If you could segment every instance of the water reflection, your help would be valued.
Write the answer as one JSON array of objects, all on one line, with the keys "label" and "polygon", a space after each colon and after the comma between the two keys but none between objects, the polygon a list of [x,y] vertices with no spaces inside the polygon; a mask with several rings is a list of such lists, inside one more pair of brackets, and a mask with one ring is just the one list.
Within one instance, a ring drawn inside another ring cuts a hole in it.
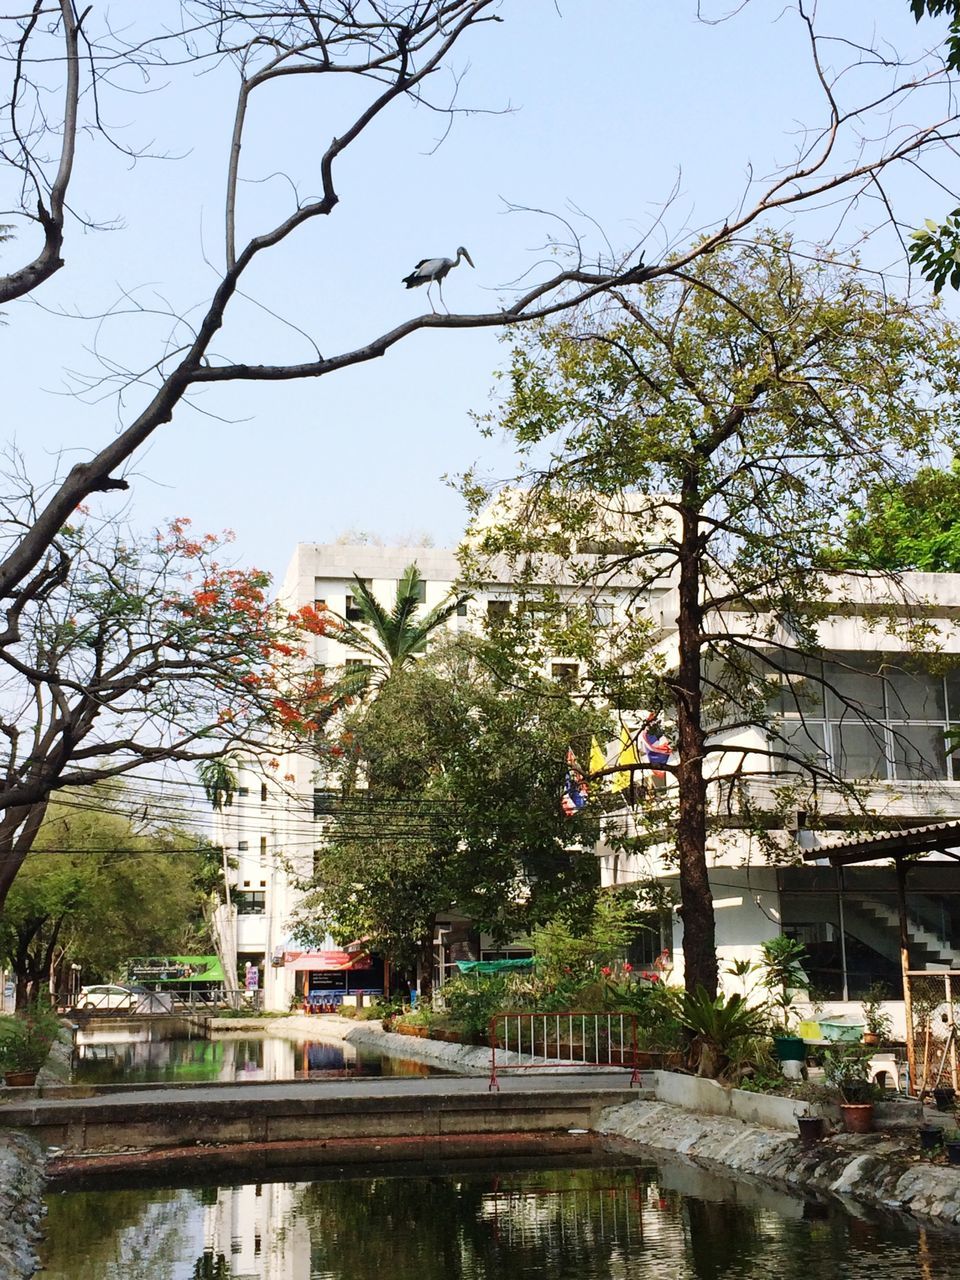
[{"label": "water reflection", "polygon": [[429,1075],[432,1069],[422,1064],[391,1059],[340,1041],[300,1040],[271,1036],[231,1035],[210,1040],[190,1034],[184,1026],[147,1022],[125,1026],[110,1024],[100,1027],[94,1025],[77,1033],[73,1078],[77,1082],[95,1084],[169,1082],[231,1082],[249,1080],[286,1080],[316,1078],[326,1075]]},{"label": "water reflection", "polygon": [[847,1215],[831,1204],[825,1214],[806,1215],[801,1199],[751,1186],[748,1195],[725,1198],[733,1184],[673,1166],[637,1165],[476,1175],[346,1180],[329,1171],[327,1181],[266,1183],[196,1189],[64,1193],[50,1197],[43,1260],[46,1280],[385,1280],[654,1280],[807,1280],[811,1276],[857,1280],[937,1280],[956,1275],[956,1236],[926,1234],[905,1222]]}]

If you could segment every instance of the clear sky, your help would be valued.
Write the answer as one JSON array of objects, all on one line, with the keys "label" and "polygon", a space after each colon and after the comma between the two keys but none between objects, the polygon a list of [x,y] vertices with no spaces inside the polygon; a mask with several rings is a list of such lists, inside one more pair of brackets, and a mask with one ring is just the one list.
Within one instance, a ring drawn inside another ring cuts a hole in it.
[{"label": "clear sky", "polygon": [[[460,48],[453,65],[464,72],[458,103],[481,111],[459,116],[440,147],[444,117],[403,103],[347,153],[336,172],[341,202],[331,218],[313,221],[280,251],[266,255],[245,289],[260,302],[237,305],[216,348],[234,358],[266,363],[310,359],[308,342],[263,307],[307,331],[325,356],[366,341],[427,305],[423,290],[406,291],[400,281],[420,258],[469,249],[477,270],[462,265],[448,279],[445,295],[452,310],[488,310],[512,281],[538,264],[557,225],[543,214],[507,212],[508,204],[572,216],[591,245],[602,246],[593,219],[618,250],[646,234],[676,182],[679,194],[666,219],[673,242],[736,209],[749,169],[764,174],[791,155],[800,125],[824,118],[795,11],[781,0],[754,0],[728,24],[703,25],[691,0],[503,0],[503,23],[481,27]],[[136,460],[128,516],[144,529],[173,515],[189,515],[199,530],[235,529],[238,559],[281,573],[297,541],[330,541],[347,529],[365,530],[392,542],[427,532],[439,546],[456,543],[465,521],[461,500],[441,478],[476,461],[494,477],[510,475],[509,452],[481,438],[469,414],[487,408],[502,351],[493,332],[419,334],[381,360],[313,382],[215,387],[180,409]],[[102,375],[98,357],[129,367],[150,366],[172,331],[169,317],[125,312],[101,324],[56,314],[92,316],[121,304],[125,290],[145,307],[186,313],[208,298],[222,254],[222,199],[236,76],[227,65],[204,76],[176,70],[158,79],[156,92],[104,97],[104,109],[119,138],[170,158],[131,162],[97,136],[81,138],[73,207],[110,230],[69,226],[64,268],[30,300],[10,305],[0,334],[5,438],[22,449],[36,483],[50,476],[59,450],[71,462],[130,420],[145,394],[133,387],[119,402],[108,386],[77,398],[71,375]],[[243,162],[240,234],[262,230],[289,210],[290,188],[280,174],[294,175],[302,194],[315,192],[321,149],[348,123],[359,99],[346,81],[317,78],[304,85],[285,83],[253,104]],[[820,0],[820,26],[865,39],[878,35],[910,53],[935,42],[943,24],[914,25],[906,0]],[[957,202],[907,171],[892,182],[900,215],[910,224],[945,212]],[[814,238],[835,226],[836,208],[796,219],[797,234]],[[876,206],[864,202],[845,224],[847,233],[876,219]],[[10,267],[29,241],[4,244],[0,265]],[[936,110],[921,93],[909,108],[919,121]],[[884,242],[876,261],[892,261],[897,250]],[[664,239],[653,236],[647,260],[663,250]],[[714,17],[735,4],[703,5]],[[146,0],[146,8],[162,14],[164,0]]]}]

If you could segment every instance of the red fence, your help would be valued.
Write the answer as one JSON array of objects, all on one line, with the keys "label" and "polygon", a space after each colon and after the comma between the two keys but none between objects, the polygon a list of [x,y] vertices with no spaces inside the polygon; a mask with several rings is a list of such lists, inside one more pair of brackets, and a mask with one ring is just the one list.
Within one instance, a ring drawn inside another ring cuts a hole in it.
[{"label": "red fence", "polygon": [[517,1012],[496,1014],[490,1021],[491,1070],[489,1089],[499,1089],[498,1073],[526,1069],[577,1070],[623,1067],[631,1070],[630,1085],[639,1084],[637,1013],[613,1011],[604,1013],[568,1011],[559,1013]]}]

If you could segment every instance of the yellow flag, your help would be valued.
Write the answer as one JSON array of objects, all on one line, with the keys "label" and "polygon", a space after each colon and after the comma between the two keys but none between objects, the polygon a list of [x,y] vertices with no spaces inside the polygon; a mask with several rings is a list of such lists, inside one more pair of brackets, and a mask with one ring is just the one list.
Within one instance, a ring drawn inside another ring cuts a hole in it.
[{"label": "yellow flag", "polygon": [[[634,765],[640,763],[634,742],[625,726],[621,726],[621,747],[618,762],[621,766]],[[623,772],[612,775],[612,791],[618,792],[628,788],[634,775],[630,772]]]},{"label": "yellow flag", "polygon": [[597,740],[594,736],[591,741],[589,761],[589,772],[592,774],[598,773],[606,767],[606,757]]}]

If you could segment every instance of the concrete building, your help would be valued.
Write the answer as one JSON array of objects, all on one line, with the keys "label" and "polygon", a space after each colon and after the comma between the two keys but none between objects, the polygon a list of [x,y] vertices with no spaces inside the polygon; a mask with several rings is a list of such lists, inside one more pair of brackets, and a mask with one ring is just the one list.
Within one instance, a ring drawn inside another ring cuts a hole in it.
[{"label": "concrete building", "polygon": [[[772,866],[763,845],[777,845],[786,856],[822,846],[869,822],[905,827],[960,817],[960,757],[949,736],[960,727],[960,575],[909,574],[895,602],[880,582],[836,580],[833,608],[819,625],[819,640],[827,656],[827,690],[797,675],[784,682],[777,742],[753,728],[731,730],[723,737],[741,777],[732,787],[728,771],[715,764],[710,793],[714,822],[709,852],[721,964],[756,958],[761,942],[783,930],[803,941],[814,962],[810,983],[831,1000],[856,999],[877,979],[898,987],[899,945],[891,870],[882,864],[839,871],[829,866]],[[310,958],[289,959],[298,948],[289,926],[299,897],[298,880],[310,876],[332,799],[310,758],[293,755],[245,765],[235,802],[222,816],[218,838],[235,862],[239,960],[254,967],[268,1008],[287,1008],[302,986]],[[350,587],[355,573],[385,602],[393,598],[402,571],[415,560],[423,577],[425,609],[446,600],[460,569],[455,552],[432,548],[299,544],[283,581],[279,601],[292,612],[305,605],[322,606],[350,619],[355,609]],[[613,516],[574,546],[566,560],[540,559],[542,581],[566,607],[589,609],[595,627],[613,631],[638,616],[645,620],[667,667],[675,658],[677,630],[676,593],[669,574],[639,584],[622,573],[605,575],[602,589],[577,584],[592,558],[616,548],[621,518]],[[910,902],[911,960],[919,967],[960,969],[960,878],[955,863],[941,858],[912,873]],[[668,829],[650,832],[650,809],[639,795],[632,809],[625,803],[608,817],[609,841],[598,848],[601,882],[612,891],[648,878],[675,887]],[[447,624],[451,630],[477,629],[521,604],[505,562],[492,561],[482,588]],[[812,790],[795,769],[765,754],[788,742],[836,774],[857,783],[857,796],[821,784]],[[471,938],[464,922],[450,919],[437,937],[438,966],[489,953],[489,939]],[[880,612],[923,618],[932,665],[918,664],[898,629],[877,625]],[[330,636],[316,636],[307,660],[329,668],[361,660]],[[673,981],[682,979],[682,928],[677,917],[661,919],[662,940],[673,955]],[[780,820],[769,816],[762,836],[748,830],[744,813],[774,815],[786,788],[792,788],[792,807]],[[579,666],[561,653],[547,661],[547,674],[575,682]],[[366,985],[357,974],[343,980],[343,991]],[[490,521],[520,500],[515,494],[504,499]],[[327,941],[331,965],[349,962]],[[643,852],[619,845],[643,835]],[[525,598],[522,606],[534,622],[538,611]],[[727,975],[728,988],[741,990],[741,981]],[[737,618],[725,617],[717,625],[736,627]]]}]

